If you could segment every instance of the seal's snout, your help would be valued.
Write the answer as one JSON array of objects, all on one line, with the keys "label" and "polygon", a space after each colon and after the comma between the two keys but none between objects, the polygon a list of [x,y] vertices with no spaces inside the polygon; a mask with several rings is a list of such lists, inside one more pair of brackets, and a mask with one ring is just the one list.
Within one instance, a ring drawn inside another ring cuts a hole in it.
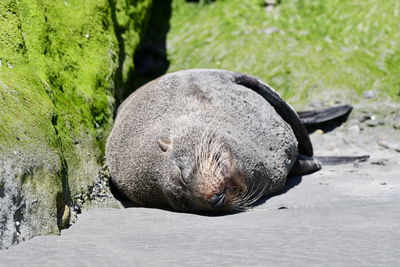
[{"label": "seal's snout", "polygon": [[223,206],[225,201],[226,195],[226,194],[224,191],[223,193],[215,194],[209,200],[211,205],[215,208],[219,208]]}]

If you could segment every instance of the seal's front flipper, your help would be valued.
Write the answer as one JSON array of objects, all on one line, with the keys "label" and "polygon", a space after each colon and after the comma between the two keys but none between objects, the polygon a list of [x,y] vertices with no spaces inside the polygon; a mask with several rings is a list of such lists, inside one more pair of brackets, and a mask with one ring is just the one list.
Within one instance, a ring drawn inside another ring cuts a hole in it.
[{"label": "seal's front flipper", "polygon": [[301,120],[309,133],[313,132],[318,129],[322,129],[325,133],[326,132],[330,131],[339,126],[346,121],[349,115],[353,108],[352,106],[348,105],[343,105],[319,110],[315,110],[309,111],[297,112]]},{"label": "seal's front flipper", "polygon": [[321,163],[318,159],[300,154],[299,154],[289,174],[289,176],[302,175],[309,174],[317,171],[321,169]]},{"label": "seal's front flipper", "polygon": [[321,157],[317,157],[318,160],[324,165],[337,165],[355,162],[365,162],[369,157],[369,155],[364,155],[362,156],[333,156]]}]

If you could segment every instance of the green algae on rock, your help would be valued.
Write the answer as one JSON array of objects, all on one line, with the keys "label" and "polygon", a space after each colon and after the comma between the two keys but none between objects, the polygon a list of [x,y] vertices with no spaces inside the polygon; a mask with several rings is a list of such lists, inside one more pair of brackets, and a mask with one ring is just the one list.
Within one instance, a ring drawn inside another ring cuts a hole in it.
[{"label": "green algae on rock", "polygon": [[88,190],[101,168],[104,149],[104,143],[112,122],[115,95],[126,86],[127,76],[133,68],[133,54],[143,32],[151,5],[151,0],[124,1],[120,0],[83,1],[73,0],[57,1],[35,0],[1,0],[0,5],[0,115],[0,247],[6,247],[39,234],[58,233],[65,225],[62,218],[67,206],[72,206],[76,194]]}]

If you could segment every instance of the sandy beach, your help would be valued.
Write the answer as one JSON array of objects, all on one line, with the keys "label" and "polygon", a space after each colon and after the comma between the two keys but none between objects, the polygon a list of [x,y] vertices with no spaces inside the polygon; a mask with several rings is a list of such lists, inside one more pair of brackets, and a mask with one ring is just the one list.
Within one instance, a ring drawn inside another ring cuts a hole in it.
[{"label": "sandy beach", "polygon": [[164,266],[309,266],[331,265],[336,266],[395,266],[400,264],[400,154],[397,150],[399,131],[392,128],[377,128],[362,121],[360,113],[355,113],[345,125],[327,134],[313,133],[312,138],[316,155],[371,155],[370,160],[363,162],[332,166],[326,166],[320,171],[313,174],[289,179],[286,187],[278,194],[263,200],[261,204],[246,212],[223,216],[205,216],[142,208],[116,209],[92,209],[80,215],[77,222],[59,236],[39,236],[6,250],[0,251],[0,266],[147,266],[151,265]]}]

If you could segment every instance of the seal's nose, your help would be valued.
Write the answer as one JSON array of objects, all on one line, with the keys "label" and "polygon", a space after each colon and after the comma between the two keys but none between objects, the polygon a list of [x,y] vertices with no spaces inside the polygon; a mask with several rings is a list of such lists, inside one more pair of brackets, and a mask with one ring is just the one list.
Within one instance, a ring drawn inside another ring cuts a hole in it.
[{"label": "seal's nose", "polygon": [[226,195],[224,192],[222,193],[216,194],[211,197],[210,199],[210,203],[213,207],[218,208],[222,207],[223,206]]}]

